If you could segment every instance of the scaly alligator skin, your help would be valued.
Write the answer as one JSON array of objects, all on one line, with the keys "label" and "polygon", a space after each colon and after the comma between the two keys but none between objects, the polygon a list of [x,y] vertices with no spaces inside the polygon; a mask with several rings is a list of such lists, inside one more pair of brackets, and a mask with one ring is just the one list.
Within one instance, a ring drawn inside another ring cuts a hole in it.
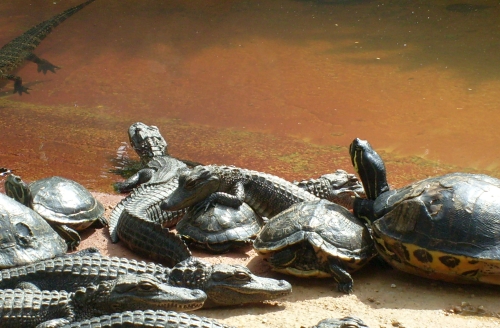
[{"label": "scaly alligator skin", "polygon": [[136,310],[193,310],[201,307],[207,296],[201,291],[179,288],[175,288],[161,283],[151,275],[123,275],[114,280],[102,282],[98,285],[93,285],[85,287],[81,287],[74,292],[58,291],[43,291],[15,289],[0,290],[0,321],[3,327],[22,328],[34,327],[43,322],[45,327],[61,325],[119,311]]},{"label": "scaly alligator skin", "polygon": [[245,202],[261,217],[271,218],[292,205],[299,202],[318,200],[319,198],[290,182],[276,176],[256,171],[229,166],[208,165],[210,166],[198,166],[189,171],[182,172],[179,177],[179,186],[161,205],[162,209],[167,211],[178,210],[190,206],[194,206],[196,210],[205,210],[210,206],[217,203],[236,208]]},{"label": "scaly alligator skin", "polygon": [[180,313],[172,311],[150,310],[146,311],[129,311],[96,317],[91,319],[73,323],[69,325],[63,326],[63,328],[115,328],[122,327],[139,328],[143,327],[170,328],[235,328],[221,323],[212,319],[184,313]]},{"label": "scaly alligator skin", "polygon": [[47,35],[57,26],[65,20],[95,0],[89,0],[81,4],[73,7],[33,27],[18,37],[3,46],[0,50],[0,78],[14,81],[14,93],[29,93],[27,87],[23,86],[21,77],[9,73],[18,67],[26,60],[32,61],[38,65],[38,72],[42,71],[45,75],[47,71],[55,72],[55,70],[61,68],[52,64],[46,60],[38,57],[32,52]]},{"label": "scaly alligator skin", "polygon": [[175,247],[181,252],[177,254],[172,253],[170,244],[184,243],[180,239],[163,227],[169,227],[175,225],[182,217],[186,210],[174,211],[162,211],[160,207],[162,201],[171,194],[178,184],[176,177],[169,182],[156,185],[142,185],[134,189],[131,194],[118,203],[112,211],[109,218],[109,229],[112,242],[116,243],[121,240],[132,250],[137,253],[166,264],[173,265],[183,260],[191,255],[189,251],[185,252],[179,246]]},{"label": "scaly alligator skin", "polygon": [[31,283],[40,289],[53,290],[63,289],[69,292],[75,291],[81,286],[96,284],[128,274],[148,274],[153,276],[161,282],[169,285],[193,289],[202,289],[208,296],[203,307],[227,306],[265,301],[288,295],[291,291],[291,285],[286,281],[260,277],[253,274],[246,267],[238,265],[216,264],[211,264],[195,258],[189,258],[170,269],[158,264],[113,257],[97,256],[79,256],[75,255],[70,257],[62,257],[38,262],[33,264],[7,269],[0,271],[0,289],[15,288],[25,283]]},{"label": "scaly alligator skin", "polygon": [[362,185],[354,174],[350,174],[343,170],[338,170],[333,173],[323,175],[319,178],[299,181],[294,181],[293,183],[303,189],[315,195],[320,198],[326,199],[349,209],[353,209],[353,204],[355,197],[366,198],[365,193]]},{"label": "scaly alligator skin", "polygon": [[168,152],[168,145],[156,126],[149,126],[141,122],[136,122],[131,125],[128,131],[130,143],[132,147],[139,156],[144,167],[125,181],[123,182],[115,183],[115,189],[122,193],[128,192],[142,184],[158,184],[167,182],[174,177],[178,176],[177,171],[180,169],[186,169],[190,166],[196,166],[201,164],[190,161],[178,159],[170,156]]}]

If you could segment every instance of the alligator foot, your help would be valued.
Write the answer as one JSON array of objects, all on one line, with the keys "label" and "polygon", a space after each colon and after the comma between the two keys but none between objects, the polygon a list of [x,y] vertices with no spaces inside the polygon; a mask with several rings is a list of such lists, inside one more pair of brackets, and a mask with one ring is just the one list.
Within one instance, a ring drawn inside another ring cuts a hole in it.
[{"label": "alligator foot", "polygon": [[39,59],[39,61],[36,61],[37,65],[38,65],[37,70],[37,72],[43,72],[44,75],[45,73],[46,75],[47,71],[51,71],[54,74],[56,69],[60,69],[60,67],[56,66],[44,59]]},{"label": "alligator foot", "polygon": [[28,90],[30,90],[30,89],[22,85],[22,81],[19,77],[19,79],[16,79],[14,83],[14,89],[13,93],[17,93],[20,95],[22,95],[23,92],[27,94],[29,94]]}]

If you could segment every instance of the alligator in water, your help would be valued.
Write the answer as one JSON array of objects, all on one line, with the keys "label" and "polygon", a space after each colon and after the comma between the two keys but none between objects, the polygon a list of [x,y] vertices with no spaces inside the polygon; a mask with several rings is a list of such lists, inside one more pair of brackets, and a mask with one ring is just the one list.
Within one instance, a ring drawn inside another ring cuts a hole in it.
[{"label": "alligator in water", "polygon": [[120,311],[135,310],[195,310],[202,306],[206,296],[202,291],[183,288],[176,288],[165,284],[147,274],[140,275],[122,275],[113,280],[105,281],[98,284],[79,288],[73,292],[51,290],[53,291],[30,289],[8,289],[0,290],[0,320],[2,327],[20,328],[37,327],[53,327]]},{"label": "alligator in water", "polygon": [[111,280],[125,274],[150,274],[160,281],[169,285],[180,287],[203,290],[207,296],[204,307],[229,306],[250,303],[255,303],[278,298],[288,295],[291,291],[291,286],[287,281],[256,276],[247,268],[241,265],[211,264],[191,257],[179,263],[171,269],[158,264],[132,260],[124,258],[86,255],[82,256],[75,255],[40,261],[33,264],[6,269],[0,271],[0,289],[13,288],[18,288],[26,283],[33,284],[39,289],[52,290],[64,290],[70,292],[77,290],[81,286],[92,284],[98,284],[103,281]]},{"label": "alligator in water", "polygon": [[81,4],[73,7],[33,27],[18,37],[3,46],[0,50],[0,78],[14,81],[14,93],[28,93],[29,88],[23,86],[21,77],[11,74],[14,69],[18,67],[26,60],[32,61],[38,65],[38,72],[42,71],[45,75],[47,71],[55,72],[55,70],[61,68],[52,64],[46,60],[40,58],[32,52],[47,35],[57,26],[65,20],[95,0],[89,0]]}]

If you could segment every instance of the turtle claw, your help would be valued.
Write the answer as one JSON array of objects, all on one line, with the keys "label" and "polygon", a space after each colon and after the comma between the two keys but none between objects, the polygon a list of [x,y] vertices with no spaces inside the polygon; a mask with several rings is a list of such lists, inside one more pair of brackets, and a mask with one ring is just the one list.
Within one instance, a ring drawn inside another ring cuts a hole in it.
[{"label": "turtle claw", "polygon": [[337,287],[338,291],[347,294],[352,294],[353,292],[353,283],[352,281],[350,282],[346,282],[338,283]]}]

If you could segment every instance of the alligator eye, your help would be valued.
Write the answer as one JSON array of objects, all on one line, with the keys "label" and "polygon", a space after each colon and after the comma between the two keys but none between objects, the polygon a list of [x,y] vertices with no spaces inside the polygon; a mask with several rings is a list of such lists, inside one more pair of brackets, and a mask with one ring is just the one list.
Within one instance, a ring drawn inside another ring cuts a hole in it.
[{"label": "alligator eye", "polygon": [[234,277],[239,280],[250,280],[250,279],[249,275],[245,272],[241,271],[237,271],[236,273],[235,271]]},{"label": "alligator eye", "polygon": [[139,289],[143,291],[150,291],[156,289],[156,286],[153,284],[149,282],[143,282],[138,285]]},{"label": "alligator eye", "polygon": [[187,189],[191,189],[195,187],[196,185],[196,180],[186,180],[185,187]]}]

